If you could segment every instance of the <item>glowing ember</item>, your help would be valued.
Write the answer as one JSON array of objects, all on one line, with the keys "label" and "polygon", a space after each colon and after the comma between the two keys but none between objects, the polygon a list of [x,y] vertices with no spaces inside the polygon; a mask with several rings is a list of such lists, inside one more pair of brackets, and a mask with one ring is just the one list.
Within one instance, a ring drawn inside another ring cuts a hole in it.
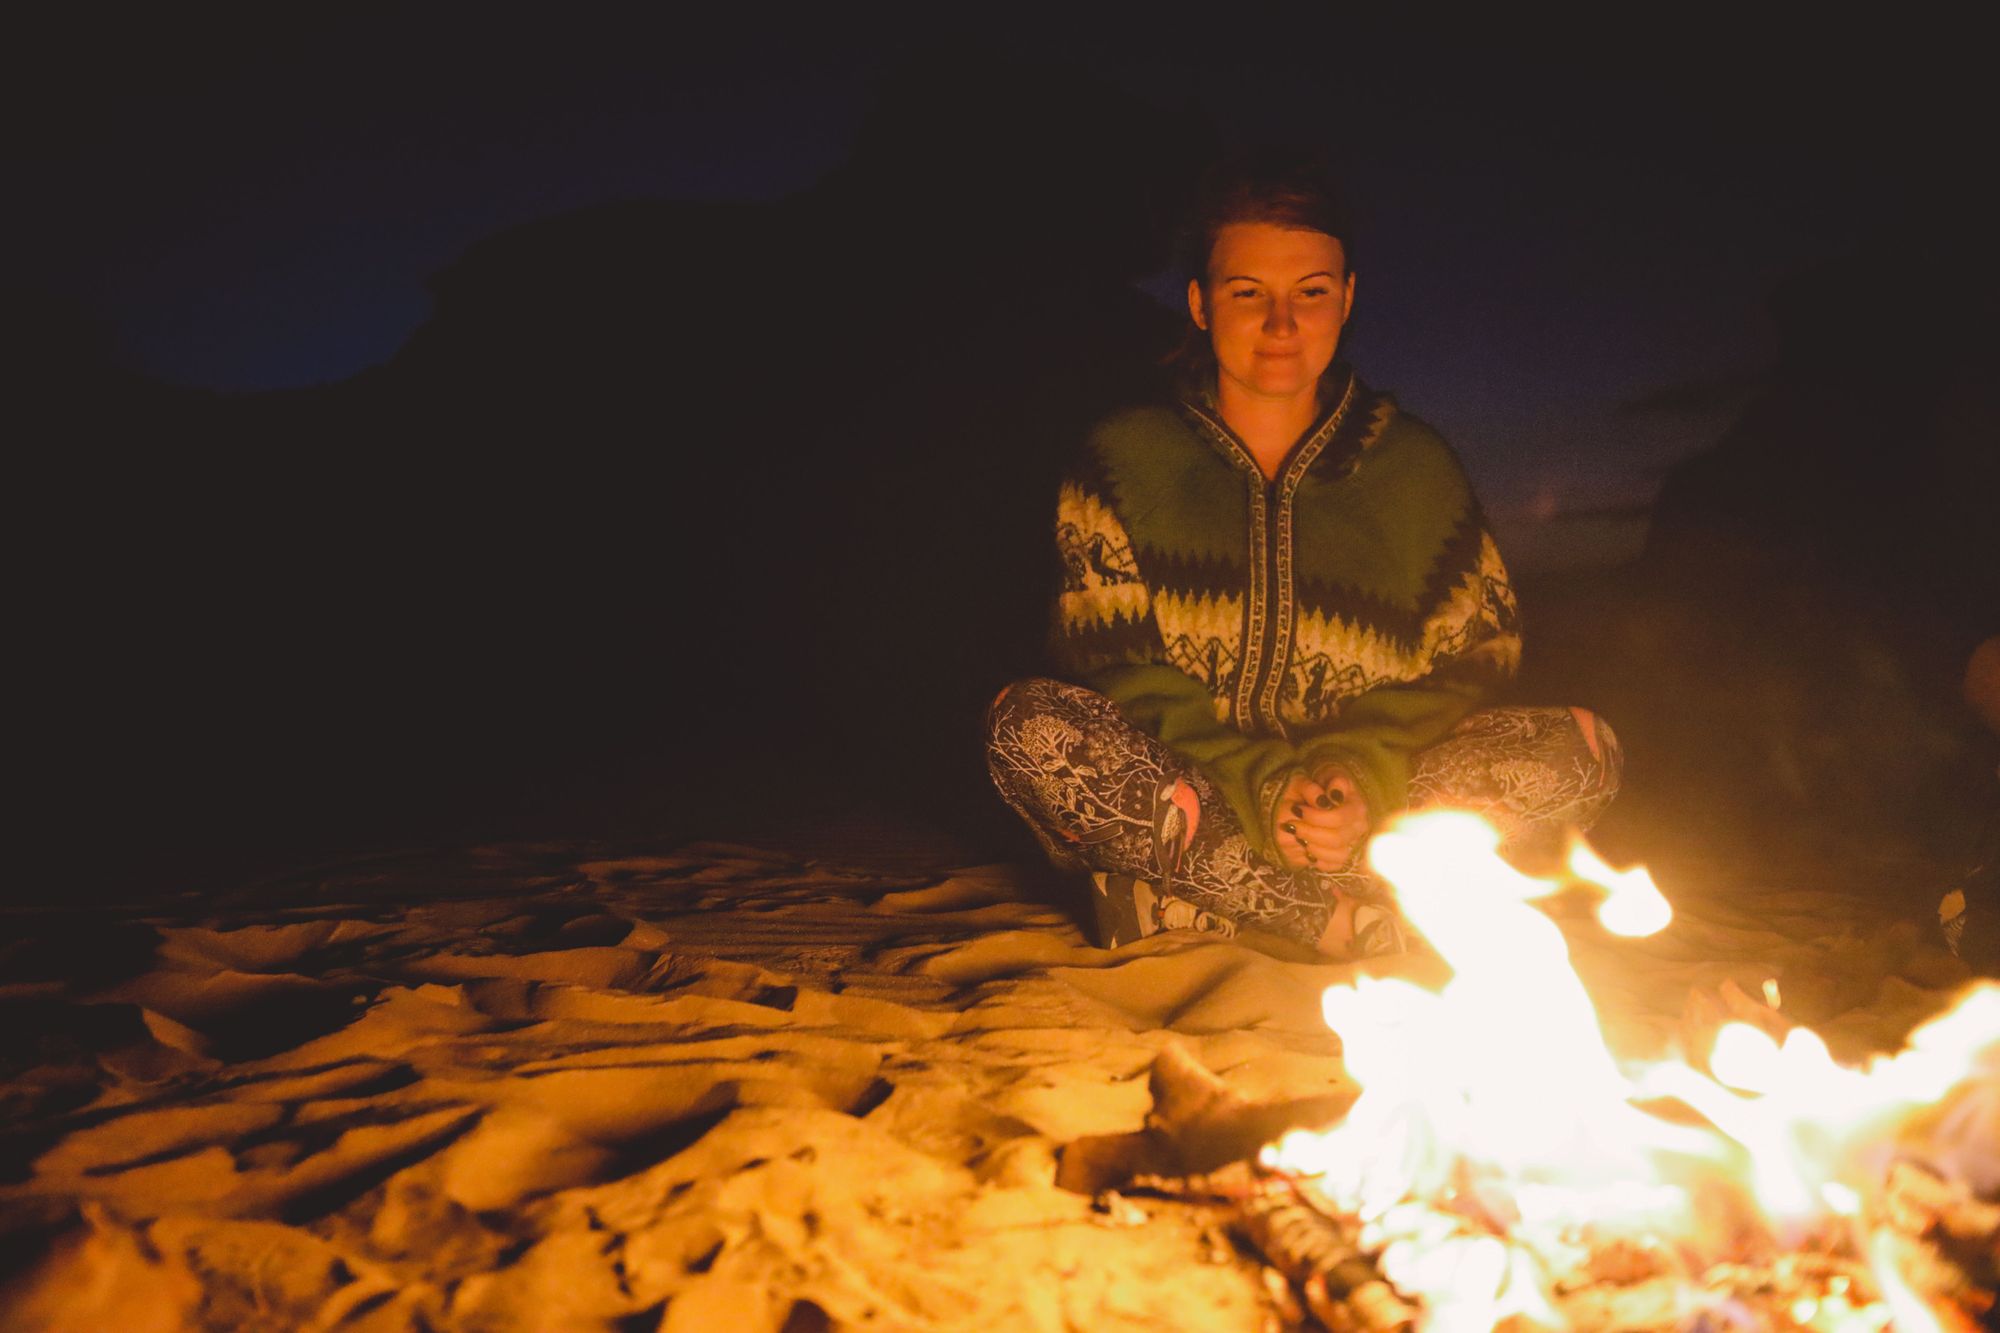
[{"label": "glowing ember", "polygon": [[[1973,988],[1953,1010],[1916,1030],[1905,1050],[1856,1070],[1837,1065],[1818,1035],[1799,1027],[1778,1040],[1746,1023],[1718,1031],[1704,1074],[1678,1060],[1622,1067],[1610,1052],[1559,928],[1531,903],[1565,886],[1522,874],[1498,856],[1499,835],[1479,817],[1454,811],[1407,816],[1373,839],[1369,861],[1395,888],[1403,911],[1453,970],[1442,990],[1371,978],[1328,990],[1322,1007],[1362,1093],[1341,1125],[1326,1133],[1292,1133],[1266,1151],[1266,1164],[1307,1177],[1340,1208],[1359,1217],[1383,1272],[1405,1295],[1423,1300],[1426,1329],[1487,1329],[1513,1315],[1539,1327],[1562,1326],[1558,1290],[1606,1242],[1664,1245],[1704,1265],[1737,1256],[1747,1233],[1763,1232],[1765,1248],[1849,1233],[1860,1287],[1872,1277],[1881,1299],[1867,1300],[1840,1275],[1791,1303],[1798,1325],[1826,1329],[1937,1329],[1943,1326],[1896,1264],[1892,1235],[1866,1231],[1897,1129],[2000,1053],[2000,984]],[[1579,842],[1569,854],[1570,874],[1605,891],[1598,918],[1613,933],[1643,936],[1667,926],[1673,912],[1643,870],[1615,870]],[[1639,1104],[1692,1108],[1707,1125],[1671,1124]],[[1726,1300],[1688,1282],[1689,1310]],[[1764,991],[1776,1009],[1775,980]]]}]

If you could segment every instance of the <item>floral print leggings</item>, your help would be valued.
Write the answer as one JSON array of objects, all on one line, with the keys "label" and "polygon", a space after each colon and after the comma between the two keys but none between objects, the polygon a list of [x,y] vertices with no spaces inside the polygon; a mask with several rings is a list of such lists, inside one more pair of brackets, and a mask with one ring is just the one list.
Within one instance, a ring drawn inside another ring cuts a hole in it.
[{"label": "floral print leggings", "polygon": [[[1041,677],[1010,685],[989,710],[987,758],[994,783],[1058,867],[1092,873],[1099,933],[1110,947],[1166,929],[1190,928],[1228,935],[1247,925],[1319,945],[1343,899],[1354,899],[1352,935],[1335,947],[1352,957],[1407,947],[1385,885],[1365,870],[1290,869],[1256,852],[1229,806],[1195,765],[1127,722],[1110,699],[1085,688]],[[1532,846],[1593,823],[1617,792],[1621,753],[1611,729],[1587,710],[1555,707],[1502,707],[1471,713],[1443,741],[1415,755],[1409,787],[1411,807],[1448,806],[1477,810],[1498,826],[1510,847]]]}]

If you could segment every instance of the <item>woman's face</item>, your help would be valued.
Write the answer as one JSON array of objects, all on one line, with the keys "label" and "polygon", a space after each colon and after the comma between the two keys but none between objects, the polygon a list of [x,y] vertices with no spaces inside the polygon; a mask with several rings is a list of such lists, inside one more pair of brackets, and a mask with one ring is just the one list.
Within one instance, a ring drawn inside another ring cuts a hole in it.
[{"label": "woman's face", "polygon": [[1191,280],[1188,290],[1189,310],[1196,324],[1209,333],[1221,376],[1238,388],[1260,398],[1291,398],[1316,390],[1317,382],[1332,361],[1353,300],[1353,275],[1347,272],[1342,243],[1325,233],[1259,222],[1231,223],[1220,229],[1211,252],[1206,283]]}]

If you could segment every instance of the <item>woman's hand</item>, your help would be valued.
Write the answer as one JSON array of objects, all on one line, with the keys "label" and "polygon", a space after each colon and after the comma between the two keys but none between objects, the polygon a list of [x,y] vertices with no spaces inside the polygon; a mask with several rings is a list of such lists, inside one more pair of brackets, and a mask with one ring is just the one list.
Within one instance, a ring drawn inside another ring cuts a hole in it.
[{"label": "woman's hand", "polygon": [[1278,799],[1275,847],[1284,863],[1294,868],[1309,867],[1328,871],[1345,868],[1367,836],[1369,820],[1366,803],[1349,771],[1337,765],[1324,766],[1312,775],[1295,773]]}]

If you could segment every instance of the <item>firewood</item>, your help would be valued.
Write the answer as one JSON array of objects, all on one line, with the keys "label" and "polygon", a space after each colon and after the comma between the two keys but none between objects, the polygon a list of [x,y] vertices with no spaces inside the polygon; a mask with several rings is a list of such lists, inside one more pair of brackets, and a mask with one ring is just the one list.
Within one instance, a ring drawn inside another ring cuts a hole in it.
[{"label": "firewood", "polygon": [[1176,1199],[1239,1202],[1258,1192],[1264,1185],[1248,1162],[1236,1162],[1212,1172],[1184,1176],[1134,1175],[1127,1186],[1129,1191],[1156,1194]]},{"label": "firewood", "polygon": [[1358,1333],[1364,1327],[1358,1315],[1346,1304],[1332,1294],[1323,1276],[1316,1274],[1307,1278],[1302,1287],[1305,1305],[1318,1323],[1330,1333]]},{"label": "firewood", "polygon": [[1305,1200],[1287,1185],[1278,1185],[1241,1205],[1238,1224],[1247,1241],[1299,1287],[1316,1318],[1331,1330],[1351,1321],[1352,1327],[1371,1333],[1393,1333],[1414,1327],[1416,1311],[1397,1294],[1343,1223]]},{"label": "firewood", "polygon": [[1307,1312],[1286,1276],[1268,1265],[1263,1265],[1259,1271],[1266,1294],[1286,1328],[1297,1328],[1305,1323]]}]

